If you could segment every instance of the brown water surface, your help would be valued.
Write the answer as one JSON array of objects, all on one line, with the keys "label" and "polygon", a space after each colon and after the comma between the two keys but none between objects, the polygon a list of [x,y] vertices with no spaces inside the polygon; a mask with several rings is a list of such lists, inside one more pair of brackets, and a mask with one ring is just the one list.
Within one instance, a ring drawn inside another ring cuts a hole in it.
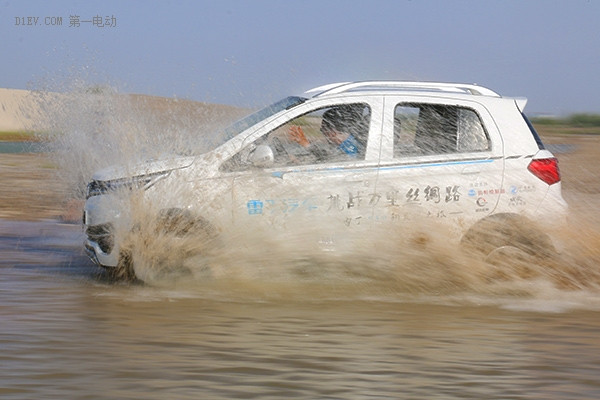
[{"label": "brown water surface", "polygon": [[0,224],[0,395],[3,399],[64,398],[164,399],[299,398],[313,399],[422,398],[587,399],[600,397],[600,296],[596,289],[563,290],[545,282],[514,282],[500,294],[470,290],[441,294],[426,290],[416,293],[378,283],[335,282],[300,279],[279,285],[254,279],[216,280],[178,286],[156,287],[111,282],[80,253],[81,233],[79,226],[52,222],[12,222],[4,220]]}]

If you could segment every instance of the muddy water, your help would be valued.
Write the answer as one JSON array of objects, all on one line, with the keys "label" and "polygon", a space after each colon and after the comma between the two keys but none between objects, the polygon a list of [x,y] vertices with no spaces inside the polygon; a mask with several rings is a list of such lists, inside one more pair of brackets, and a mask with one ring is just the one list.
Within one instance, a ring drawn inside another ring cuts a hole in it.
[{"label": "muddy water", "polygon": [[502,290],[473,290],[463,285],[443,293],[433,288],[415,288],[364,281],[297,279],[280,284],[262,279],[213,280],[159,287],[111,282],[81,254],[81,227],[53,222],[0,222],[0,396],[4,399],[101,399],[295,398],[316,399],[418,398],[588,399],[600,397],[600,291],[582,281],[579,288],[561,288],[549,280],[504,281]]}]

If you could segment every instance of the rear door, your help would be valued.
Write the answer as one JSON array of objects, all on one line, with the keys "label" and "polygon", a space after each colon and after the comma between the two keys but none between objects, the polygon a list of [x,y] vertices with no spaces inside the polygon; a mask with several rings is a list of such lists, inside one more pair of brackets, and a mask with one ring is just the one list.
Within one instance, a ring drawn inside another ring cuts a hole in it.
[{"label": "rear door", "polygon": [[501,138],[486,108],[476,102],[442,98],[389,96],[385,100],[381,166],[375,190],[384,200],[385,206],[378,211],[389,220],[404,220],[419,216],[441,219],[453,218],[467,222],[480,218],[494,211],[502,191],[504,162]]}]

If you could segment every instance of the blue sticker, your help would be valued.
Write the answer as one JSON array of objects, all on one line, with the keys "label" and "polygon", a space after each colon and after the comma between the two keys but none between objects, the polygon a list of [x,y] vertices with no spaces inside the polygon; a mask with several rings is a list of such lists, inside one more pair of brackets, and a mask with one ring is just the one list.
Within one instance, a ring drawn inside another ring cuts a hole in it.
[{"label": "blue sticker", "polygon": [[255,215],[262,214],[263,212],[264,203],[262,201],[256,200],[249,200],[247,203],[248,214],[251,215]]}]

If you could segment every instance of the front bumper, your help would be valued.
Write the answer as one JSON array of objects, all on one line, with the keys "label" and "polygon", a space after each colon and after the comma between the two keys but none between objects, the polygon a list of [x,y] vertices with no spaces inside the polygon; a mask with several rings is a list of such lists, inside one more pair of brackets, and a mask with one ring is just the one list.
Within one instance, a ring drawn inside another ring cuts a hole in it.
[{"label": "front bumper", "polygon": [[[84,225],[85,230],[87,237],[86,241],[84,243],[84,249],[88,257],[96,264],[102,267],[116,267],[118,263],[118,248],[114,240],[114,232],[107,232],[105,237],[98,239],[97,235],[88,233],[98,227],[93,225],[90,226]],[[107,247],[106,242],[109,240],[113,242],[112,246]]]},{"label": "front bumper", "polygon": [[104,267],[116,267],[118,263],[119,253],[119,242],[117,239],[117,227],[122,224],[122,217],[116,206],[115,199],[112,195],[100,195],[98,196],[90,197],[86,202],[84,207],[83,218],[84,231],[87,237],[84,243],[84,249],[89,258],[98,265]]},{"label": "front bumper", "polygon": [[99,248],[97,244],[91,241],[87,240],[84,245],[84,249],[86,254],[93,262],[99,266],[106,268],[112,268],[117,266],[118,262],[118,258],[115,253],[107,254],[102,252]]}]

